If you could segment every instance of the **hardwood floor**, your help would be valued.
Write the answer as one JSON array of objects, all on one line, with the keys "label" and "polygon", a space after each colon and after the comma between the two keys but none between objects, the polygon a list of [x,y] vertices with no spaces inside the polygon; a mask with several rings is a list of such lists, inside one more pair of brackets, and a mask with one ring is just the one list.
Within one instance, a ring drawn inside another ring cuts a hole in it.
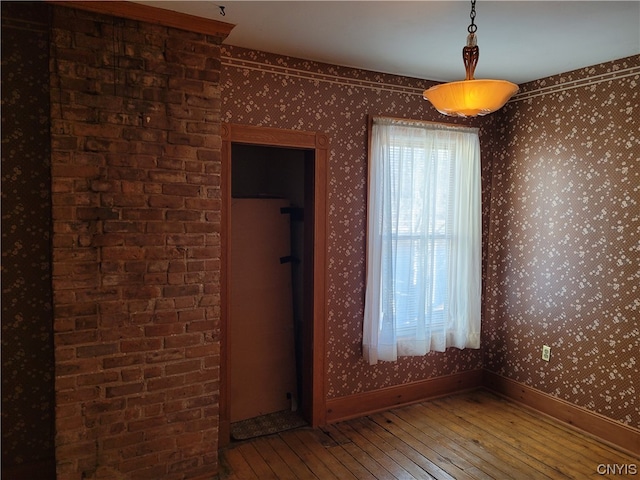
[{"label": "hardwood floor", "polygon": [[[220,480],[253,479],[373,479],[407,480],[412,479],[521,479],[534,480],[539,479],[640,478],[640,459],[625,453],[484,390],[470,392],[433,400],[330,425],[320,429],[302,428],[243,442],[233,443],[220,453]],[[606,465],[616,465],[619,473],[607,473]]]}]

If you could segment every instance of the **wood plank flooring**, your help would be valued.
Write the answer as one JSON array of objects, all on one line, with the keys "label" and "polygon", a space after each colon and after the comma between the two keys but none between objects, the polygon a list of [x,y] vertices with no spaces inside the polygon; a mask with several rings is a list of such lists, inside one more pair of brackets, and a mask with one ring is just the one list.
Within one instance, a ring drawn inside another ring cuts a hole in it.
[{"label": "wood plank flooring", "polygon": [[[616,479],[640,477],[640,460],[527,409],[484,390],[471,392],[433,400],[315,429],[307,427],[246,441],[233,443],[220,453],[220,480],[256,479],[383,480],[437,479],[442,480],[527,479]],[[627,465],[627,474],[600,474],[598,465]]]}]

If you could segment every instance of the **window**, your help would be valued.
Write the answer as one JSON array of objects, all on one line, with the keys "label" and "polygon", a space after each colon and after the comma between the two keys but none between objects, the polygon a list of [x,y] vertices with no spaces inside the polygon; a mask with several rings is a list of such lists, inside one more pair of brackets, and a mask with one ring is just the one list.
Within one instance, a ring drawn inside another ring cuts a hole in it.
[{"label": "window", "polygon": [[372,124],[369,169],[367,258],[367,279],[363,336],[363,352],[371,365],[380,360],[393,361],[404,355],[424,355],[431,350],[443,351],[448,347],[479,348],[480,329],[481,251],[481,204],[480,151],[477,129],[375,117]]}]

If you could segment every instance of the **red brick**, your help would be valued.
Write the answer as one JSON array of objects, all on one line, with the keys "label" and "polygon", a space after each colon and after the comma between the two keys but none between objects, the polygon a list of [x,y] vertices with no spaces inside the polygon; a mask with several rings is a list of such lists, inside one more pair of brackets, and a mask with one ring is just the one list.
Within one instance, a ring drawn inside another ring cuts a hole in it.
[{"label": "red brick", "polygon": [[186,274],[184,280],[186,284],[203,284],[207,283],[207,279],[210,277],[204,272],[200,271]]},{"label": "red brick", "polygon": [[[155,101],[165,103],[181,104],[183,100],[183,93],[179,91],[172,91],[164,89],[152,88],[143,88],[143,100]],[[147,61],[146,64],[146,70],[151,72],[166,73],[169,71],[174,70],[178,74],[182,74],[182,68],[178,66],[172,67],[163,62]]]},{"label": "red brick", "polygon": [[133,355],[129,353],[121,356],[106,358],[102,360],[103,368],[108,369],[115,368],[119,368],[127,366],[138,365],[144,363],[144,356],[140,354],[141,355]]},{"label": "red brick", "polygon": [[[219,371],[215,368],[209,368],[205,370],[200,370],[189,372],[185,372],[185,384],[204,384],[211,381],[219,378]],[[212,357],[206,357],[208,358],[214,358]]]},{"label": "red brick", "polygon": [[[149,311],[150,312],[141,312],[137,313],[134,304],[137,303],[132,301],[129,305],[132,312],[130,318],[132,324],[139,325],[145,325],[151,323],[153,318],[153,313]],[[146,303],[144,308],[149,305],[149,302],[145,300],[141,300]]]},{"label": "red brick", "polygon": [[213,330],[218,326],[216,321],[212,320],[208,320],[206,321],[198,321],[190,322],[187,326],[187,332],[196,332],[209,331]]},{"label": "red brick", "polygon": [[145,379],[154,378],[155,378],[159,377],[163,375],[163,368],[160,366],[151,366],[153,367],[148,367],[144,369],[143,375]]},{"label": "red brick", "polygon": [[142,337],[143,333],[142,329],[135,325],[125,325],[123,326],[118,326],[111,328],[102,328],[100,331],[100,337],[102,341],[116,341],[125,338],[129,339],[133,338]]},{"label": "red brick", "polygon": [[211,395],[206,395],[198,397],[187,399],[185,407],[189,409],[207,406],[218,405],[219,401],[219,395],[215,394],[209,394]]},{"label": "red brick", "polygon": [[199,222],[197,223],[191,222],[184,224],[184,230],[186,233],[195,234],[201,233],[204,234],[210,234],[220,232],[220,226],[214,223],[210,222]]},{"label": "red brick", "polygon": [[[156,312],[153,317],[154,323],[170,323],[178,321],[177,312],[173,311],[168,311],[166,312]],[[171,304],[167,307],[171,308],[175,305],[172,301]]]},{"label": "red brick", "polygon": [[215,150],[199,149],[197,153],[197,159],[202,161],[209,162],[213,165],[216,165],[215,168],[217,172],[219,168],[217,165],[221,159],[221,154],[219,150]]},{"label": "red brick", "polygon": [[174,413],[167,415],[167,419],[169,423],[181,422],[180,423],[201,419],[202,415],[202,411],[199,409],[193,409],[189,410],[184,410]]},{"label": "red brick", "polygon": [[189,249],[187,253],[188,253],[188,258],[193,259],[204,259],[219,258],[220,254],[220,247],[195,247]]},{"label": "red brick", "polygon": [[51,192],[55,198],[57,193],[69,193],[73,192],[73,181],[69,179],[54,179],[51,183]]},{"label": "red brick", "polygon": [[95,303],[91,302],[92,303],[76,303],[72,305],[56,305],[56,313],[58,317],[80,317],[86,315],[94,315],[98,313],[98,307]]},{"label": "red brick", "polygon": [[160,390],[165,390],[183,386],[185,380],[183,375],[175,375],[170,377],[164,377],[149,379],[147,382],[147,388],[149,392]]},{"label": "red brick", "polygon": [[162,346],[162,340],[154,338],[149,339],[141,338],[142,339],[126,340],[122,340],[120,343],[120,349],[123,353],[144,351],[159,350]]},{"label": "red brick", "polygon": [[201,432],[190,432],[176,437],[176,446],[179,448],[185,446],[197,444],[203,442],[203,437]]},{"label": "red brick", "polygon": [[137,128],[126,128],[123,132],[123,137],[129,140],[150,143],[156,143],[167,144],[167,135],[166,130],[170,129],[169,119],[165,115],[155,113],[157,114],[147,115],[142,119],[146,128],[144,130]]},{"label": "red brick", "polygon": [[175,440],[170,437],[165,437],[163,438],[153,438],[153,439],[133,444],[122,449],[121,454],[124,459],[139,457],[156,452],[169,451],[175,451]]},{"label": "red brick", "polygon": [[169,273],[167,279],[167,284],[170,285],[182,285],[185,283],[184,280],[184,274],[182,273]]},{"label": "red brick", "polygon": [[97,415],[102,414],[107,412],[111,412],[125,409],[126,404],[125,400],[121,399],[117,400],[113,399],[111,400],[99,400],[92,402],[87,403],[84,407],[87,414],[92,415]]},{"label": "red brick", "polygon": [[[163,463],[159,461],[159,455],[154,453],[149,455],[137,457],[124,461],[119,464],[119,470],[124,473],[131,473],[126,477],[132,479],[138,478],[146,480],[166,478],[165,477],[167,467],[165,467]],[[141,476],[135,477],[133,473],[134,471]]]},{"label": "red brick", "polygon": [[190,209],[199,210],[215,210],[217,211],[221,209],[221,200],[219,199],[188,198],[185,198],[185,204],[186,208]]},{"label": "red brick", "polygon": [[130,397],[126,399],[128,409],[137,410],[139,411],[141,407],[154,404],[163,404],[166,400],[166,396],[164,392],[159,392],[157,393],[149,394],[145,394],[137,396]]},{"label": "red brick", "polygon": [[51,135],[51,143],[52,149],[57,150],[63,150],[76,151],[78,144],[78,138],[71,136]]},{"label": "red brick", "polygon": [[195,309],[183,311],[178,312],[178,317],[179,321],[187,323],[192,321],[204,319],[204,309],[200,308]]},{"label": "red brick", "polygon": [[112,354],[117,352],[118,348],[117,344],[97,344],[89,346],[79,347],[76,350],[76,354],[78,358],[95,357],[104,356]]},{"label": "red brick", "polygon": [[103,206],[114,207],[142,207],[147,205],[147,196],[142,194],[135,194],[103,193],[101,197],[101,202]]},{"label": "red brick", "polygon": [[[152,222],[147,224],[146,228],[148,233],[184,233],[185,230],[183,222],[168,221],[163,222]],[[152,258],[148,256],[147,258]]]},{"label": "red brick", "polygon": [[173,463],[169,465],[168,472],[173,473],[187,471],[192,471],[196,467],[198,467],[200,462],[198,458],[190,458]]},{"label": "red brick", "polygon": [[169,364],[165,367],[165,371],[167,375],[173,375],[190,372],[197,371],[201,369],[201,360],[189,360],[184,362]]},{"label": "red brick", "polygon": [[150,196],[148,200],[148,205],[153,208],[170,208],[175,209],[182,208],[184,204],[184,199],[182,196],[160,195],[155,196]]},{"label": "red brick", "polygon": [[[139,261],[130,261],[124,262],[123,271],[130,273],[138,273],[143,274],[147,271],[148,263],[143,260]],[[127,236],[128,241],[132,236]],[[138,236],[133,236],[136,237]]]},{"label": "red brick", "polygon": [[203,394],[203,385],[193,384],[191,385],[186,385],[182,387],[173,389],[167,391],[166,394],[167,401],[176,399],[180,398],[184,398],[195,397]]},{"label": "red brick", "polygon": [[73,128],[74,134],[78,136],[96,137],[105,138],[120,138],[122,135],[122,129],[120,126],[101,123],[102,124],[96,124],[76,123]]},{"label": "red brick", "polygon": [[219,344],[213,343],[201,345],[192,346],[185,349],[185,358],[198,358],[207,356],[218,355],[220,354],[220,349]]},{"label": "red brick", "polygon": [[94,385],[101,385],[107,383],[115,382],[119,380],[119,376],[117,372],[111,371],[103,372],[80,375],[77,378],[77,382],[79,386]]},{"label": "red brick", "polygon": [[114,386],[106,387],[106,397],[108,398],[124,396],[132,395],[140,393],[144,390],[144,384],[140,383],[132,383],[118,386]]},{"label": "red brick", "polygon": [[160,288],[152,286],[140,286],[136,287],[124,287],[122,293],[123,299],[148,299],[157,298],[161,296],[161,292]]},{"label": "red brick", "polygon": [[163,293],[165,297],[175,297],[197,295],[200,293],[200,285],[181,285],[179,286],[165,286],[163,289]]},{"label": "red brick", "polygon": [[68,403],[73,403],[86,401],[91,400],[98,398],[99,394],[99,389],[96,387],[92,388],[87,388],[70,391],[56,392],[56,404],[61,405]]},{"label": "red brick", "polygon": [[[162,183],[166,184],[177,183],[184,183],[186,178],[185,174],[179,170],[178,172],[166,170],[153,170],[149,172],[149,179],[154,182]],[[182,163],[179,164],[182,166]]]},{"label": "red brick", "polygon": [[[143,233],[145,229],[145,225],[139,222],[130,221],[126,221],[110,220],[103,223],[103,231],[106,233]],[[125,239],[125,244],[129,244],[126,241],[129,237],[124,237]]]},{"label": "red brick", "polygon": [[[99,367],[99,360],[94,358],[70,361],[64,361],[58,353],[59,349],[56,352],[56,374],[58,378],[70,375],[76,375],[86,373],[95,372]],[[74,349],[69,349],[70,353],[72,357],[75,357]]]},{"label": "red brick", "polygon": [[187,263],[187,271],[190,272],[201,272],[206,270],[206,261],[202,260],[189,260]]},{"label": "red brick", "polygon": [[138,284],[142,283],[143,278],[142,274],[128,273],[126,274],[108,274],[102,275],[102,284],[107,287],[110,286],[131,285]]},{"label": "red brick", "polygon": [[164,156],[158,160],[158,167],[163,169],[172,170],[178,170],[183,171],[185,168],[185,163],[182,159],[178,158],[172,158]]},{"label": "red brick", "polygon": [[92,441],[88,442],[79,442],[71,444],[63,445],[57,445],[56,449],[56,453],[58,456],[58,458],[76,458],[85,456],[89,456],[95,453],[95,442]]},{"label": "red brick", "polygon": [[145,284],[166,284],[167,282],[167,274],[165,273],[155,273],[151,274],[148,274],[144,275],[144,280],[143,280]]},{"label": "red brick", "polygon": [[140,431],[141,432],[127,433],[107,438],[102,443],[102,445],[105,450],[117,449],[142,442],[144,439],[144,432]]},{"label": "red brick", "polygon": [[98,324],[98,319],[97,315],[92,317],[83,317],[74,319],[75,327],[76,330],[93,329],[97,328]]},{"label": "red brick", "polygon": [[90,331],[86,331],[66,333],[60,333],[56,336],[56,340],[57,344],[62,345],[72,345],[92,343],[97,341],[99,337],[96,330],[92,330]]},{"label": "red brick", "polygon": [[[193,94],[204,94],[205,88],[202,81],[191,79],[173,78],[169,80],[169,88]],[[178,118],[201,121],[205,121],[205,109],[187,108],[168,108],[169,116],[173,116]]]},{"label": "red brick", "polygon": [[169,132],[167,141],[171,144],[184,145],[188,145],[194,147],[200,147],[205,146],[205,137],[202,135],[193,134],[176,132]]},{"label": "red brick", "polygon": [[148,337],[153,337],[173,335],[185,333],[184,325],[176,323],[171,323],[167,324],[162,324],[145,326],[145,335]]},{"label": "red brick", "polygon": [[[74,180],[73,193],[66,194],[57,194],[52,196],[52,203],[57,206],[61,205],[82,206],[94,206],[98,204],[99,199],[98,195],[92,192],[83,192]],[[59,219],[63,221],[67,219]]]},{"label": "red brick", "polygon": [[127,246],[129,247],[107,247],[101,249],[102,259],[105,260],[128,260],[143,259],[145,256],[145,249],[141,247]]},{"label": "red brick", "polygon": [[194,308],[197,304],[197,300],[201,295],[197,295],[195,296],[184,296],[175,298],[175,307],[180,310]]},{"label": "red brick", "polygon": [[168,268],[169,266],[168,271],[172,273],[181,272],[186,272],[187,270],[187,264],[185,261],[181,260],[174,260],[169,263]]},{"label": "red brick", "polygon": [[[186,129],[188,133],[197,133],[211,135],[216,135],[220,136],[220,125],[212,123],[188,122],[187,125],[187,129]],[[211,102],[211,100],[208,101]]]},{"label": "red brick", "polygon": [[123,221],[124,220],[160,221],[164,220],[164,215],[161,210],[143,209],[138,209],[122,208],[121,213]]}]

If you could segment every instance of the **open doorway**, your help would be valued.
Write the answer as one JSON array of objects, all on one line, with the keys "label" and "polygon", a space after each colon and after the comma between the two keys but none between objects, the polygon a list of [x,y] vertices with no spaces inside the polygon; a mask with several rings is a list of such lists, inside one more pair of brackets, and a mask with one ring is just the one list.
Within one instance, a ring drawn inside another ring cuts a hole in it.
[{"label": "open doorway", "polygon": [[[220,447],[230,442],[231,423],[243,417],[282,408],[295,409],[308,424],[315,426],[325,423],[324,364],[325,347],[326,209],[326,171],[328,140],[325,135],[316,133],[222,124],[222,223],[224,227],[221,233],[222,259],[220,410]],[[289,310],[276,329],[269,332],[271,340],[262,343],[262,351],[254,351],[258,343],[247,334],[251,328],[235,323],[234,314],[253,308],[262,323],[271,324],[263,306],[256,302],[256,293],[243,288],[272,282],[267,280],[277,273],[256,274],[258,260],[251,257],[259,245],[268,250],[276,237],[281,239],[274,243],[288,244],[288,254],[269,253],[278,256],[273,272],[287,271],[282,284],[290,284],[290,294],[279,286],[266,294],[267,302],[276,303],[275,312]],[[278,235],[271,232],[256,234],[236,230],[243,223],[251,228],[259,224],[280,224]],[[243,379],[243,370],[258,375],[254,380]],[[257,396],[272,397],[266,401],[255,402]],[[271,379],[267,371],[278,371]],[[234,269],[234,263],[240,264],[240,271]]]},{"label": "open doorway", "polygon": [[308,393],[303,390],[303,353],[306,348],[303,335],[305,318],[304,312],[305,290],[304,264],[306,258],[312,258],[312,245],[305,245],[305,209],[310,199],[306,195],[305,171],[313,168],[314,150],[232,143],[231,176],[230,309],[227,341],[229,346],[229,403],[232,440],[240,440],[304,425],[306,413],[299,407]]}]

